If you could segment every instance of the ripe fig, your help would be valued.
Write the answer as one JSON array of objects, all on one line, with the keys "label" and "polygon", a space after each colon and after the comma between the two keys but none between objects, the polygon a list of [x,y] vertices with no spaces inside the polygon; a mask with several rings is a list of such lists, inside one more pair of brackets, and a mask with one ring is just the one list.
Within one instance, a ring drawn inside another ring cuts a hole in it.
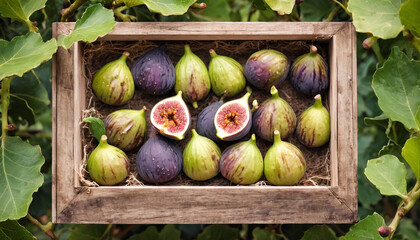
[{"label": "ripe fig", "polygon": [[214,93],[218,96],[231,97],[243,91],[245,87],[246,83],[243,67],[237,61],[232,58],[224,56],[218,55],[216,53],[212,48],[210,51],[211,59],[209,65],[209,74],[211,83],[211,87]]},{"label": "ripe fig", "polygon": [[261,177],[263,172],[263,158],[261,153],[256,144],[256,138],[254,134],[252,134],[251,139],[247,141],[240,142],[229,147],[223,152],[220,161],[220,170],[222,175],[233,183],[245,185],[254,183],[258,181]]},{"label": "ripe fig", "polygon": [[145,108],[139,110],[133,110],[125,109],[116,111],[110,114],[105,118],[104,123],[106,131],[107,136],[110,144],[119,148],[124,151],[128,151],[132,150],[137,147],[141,144],[145,136],[147,131],[147,127],[145,117]]},{"label": "ripe fig", "polygon": [[185,47],[185,51],[183,56],[176,65],[175,68],[176,77],[175,90],[176,92],[181,91],[184,93],[184,98],[186,101],[191,103],[194,108],[198,108],[197,102],[207,96],[210,90],[211,85],[208,72],[206,66],[200,58],[192,52],[188,43]]},{"label": "ripe fig", "polygon": [[93,150],[88,159],[87,170],[91,178],[96,182],[101,185],[113,185],[117,184],[121,182],[128,176],[129,166],[129,160],[125,153],[121,150],[107,143],[107,137],[104,135],[102,135],[99,145]]},{"label": "ripe fig", "polygon": [[92,85],[93,90],[98,99],[105,103],[109,105],[116,106],[124,104],[130,100],[134,95],[135,86],[131,72],[126,63],[126,59],[129,54],[128,52],[124,52],[120,58],[105,65],[96,73],[93,80]]},{"label": "ripe fig", "polygon": [[152,125],[163,135],[169,138],[179,140],[183,139],[190,125],[191,120],[190,114],[188,108],[182,98],[182,93],[180,90],[177,95],[172,97],[167,98],[160,101],[152,108],[150,116]]},{"label": "ripe fig", "polygon": [[297,130],[298,140],[303,144],[308,147],[319,147],[323,145],[329,141],[330,137],[330,118],[329,113],[326,108],[322,104],[321,97],[319,94],[314,97],[315,101],[314,105],[305,110],[299,117],[298,120]]},{"label": "ripe fig", "polygon": [[139,150],[136,157],[136,166],[138,171],[141,178],[148,182],[155,183],[161,183],[169,181],[176,177],[181,170],[183,161],[182,156],[182,152],[174,143],[162,136],[157,134],[147,140],[144,144]]},{"label": "ripe fig", "polygon": [[267,141],[274,141],[274,135],[273,133],[275,129],[279,130],[281,134],[281,138],[285,139],[292,135],[295,130],[296,126],[296,116],[292,108],[286,101],[279,97],[277,89],[273,85],[270,91],[272,97],[263,102],[255,112],[252,117],[253,123],[253,128],[257,136],[262,138]]},{"label": "ripe fig", "polygon": [[285,79],[289,70],[289,63],[287,57],[282,53],[278,51],[271,49],[264,49],[256,52],[251,55],[247,61],[244,68],[245,72],[246,79],[254,86],[260,89],[267,89],[274,85],[281,84]]},{"label": "ripe fig", "polygon": [[149,51],[138,58],[134,63],[131,69],[135,83],[138,87],[150,94],[155,95],[163,95],[170,92],[173,88],[175,84],[175,71],[174,66],[169,58],[165,52],[165,46],[163,45],[158,48]]},{"label": "ripe fig", "polygon": [[299,182],[299,181],[303,176],[306,170],[306,161],[301,151],[297,147],[290,143],[282,141],[280,135],[279,131],[275,130],[274,133],[274,143],[267,152],[264,159],[264,174],[269,182],[275,185],[293,185]]},{"label": "ripe fig", "polygon": [[328,66],[322,56],[317,53],[317,48],[311,45],[309,53],[302,55],[296,58],[290,69],[290,81],[294,88],[298,91],[306,95],[313,96],[324,92],[329,88]]},{"label": "ripe fig", "polygon": [[206,107],[198,114],[197,119],[196,126],[198,134],[199,134],[212,140],[213,141],[220,141],[216,134],[217,132],[214,123],[214,119],[216,112],[217,111],[219,107],[223,105],[223,101],[217,101]]},{"label": "ripe fig", "polygon": [[214,142],[209,139],[205,137],[201,136],[193,129],[192,132],[192,137],[186,146],[183,153],[183,170],[185,174],[189,177],[194,180],[200,181],[204,181],[212,178],[218,174],[219,170],[219,161],[221,156],[221,152],[218,146]]},{"label": "ripe fig", "polygon": [[247,92],[242,98],[236,99],[225,103],[216,111],[214,119],[214,125],[217,133],[216,134],[221,140],[228,141],[234,141],[239,139],[245,136],[249,131],[251,127],[251,121],[252,117],[250,109],[248,104],[248,100],[251,94],[250,92]]}]

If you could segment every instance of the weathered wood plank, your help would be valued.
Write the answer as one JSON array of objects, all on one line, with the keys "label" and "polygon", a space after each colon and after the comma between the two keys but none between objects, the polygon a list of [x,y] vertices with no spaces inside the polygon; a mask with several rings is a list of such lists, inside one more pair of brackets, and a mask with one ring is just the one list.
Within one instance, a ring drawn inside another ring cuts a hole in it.
[{"label": "weathered wood plank", "polygon": [[[56,145],[57,144],[56,125],[57,121],[56,117],[57,99],[56,101],[57,86],[56,82],[57,74],[57,62],[56,55],[53,55],[52,60],[52,221],[56,223],[56,218],[57,214],[56,209],[57,200],[56,195],[57,190],[56,183],[57,178],[56,171],[57,154],[56,151],[57,150]],[[57,34],[57,28],[58,24],[53,22],[52,27],[53,37],[57,37],[56,32]]]},{"label": "weathered wood plank", "polygon": [[337,99],[337,50],[334,48],[335,44],[336,38],[333,37],[329,45],[329,50],[330,54],[329,58],[330,78],[329,101],[329,109],[331,125],[330,126],[331,130],[330,143],[330,162],[331,186],[338,186],[338,159],[337,152],[338,152],[337,145],[337,141],[338,127],[337,120],[338,116],[337,101],[334,99]]}]

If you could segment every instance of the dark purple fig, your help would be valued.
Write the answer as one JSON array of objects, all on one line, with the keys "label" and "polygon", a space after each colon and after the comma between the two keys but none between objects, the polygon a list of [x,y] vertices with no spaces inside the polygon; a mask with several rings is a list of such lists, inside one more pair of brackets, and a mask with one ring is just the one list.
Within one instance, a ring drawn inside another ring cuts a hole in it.
[{"label": "dark purple fig", "polygon": [[330,118],[329,113],[326,108],[322,104],[321,97],[319,94],[315,96],[315,101],[314,105],[310,107],[303,112],[298,119],[297,131],[298,139],[301,143],[308,147],[319,147],[323,145],[329,141],[330,137]]},{"label": "dark purple fig", "polygon": [[95,74],[92,84],[92,88],[97,98],[106,104],[116,106],[124,104],[130,100],[134,95],[135,86],[131,72],[126,63],[126,59],[129,54],[128,52],[124,52],[120,58],[105,65]]},{"label": "dark purple fig", "polygon": [[275,129],[279,130],[281,134],[281,138],[285,139],[292,135],[295,130],[296,126],[296,116],[292,108],[286,101],[279,97],[277,89],[273,86],[270,91],[272,97],[263,102],[254,113],[252,118],[253,122],[253,128],[257,136],[262,138],[267,141],[274,141],[274,135],[273,133]]},{"label": "dark purple fig", "polygon": [[232,58],[224,56],[218,55],[216,53],[212,48],[210,51],[211,59],[209,65],[209,74],[211,83],[211,87],[214,93],[218,96],[231,97],[243,91],[245,87],[246,83],[243,67],[237,61]]},{"label": "dark purple fig", "polygon": [[148,182],[155,183],[163,183],[171,180],[178,175],[182,168],[183,159],[182,158],[182,152],[174,143],[162,136],[157,134],[147,140],[139,150],[136,157],[136,163],[137,169],[141,178]]},{"label": "dark purple fig", "polygon": [[271,86],[281,84],[285,79],[289,70],[289,63],[287,57],[282,53],[278,51],[271,49],[267,49],[265,50],[261,50],[251,55],[247,61],[244,68],[246,77],[249,82],[254,86],[260,89],[269,89]]},{"label": "dark purple fig", "polygon": [[145,107],[141,110],[133,110],[125,109],[116,111],[110,114],[105,118],[104,122],[107,136],[110,144],[119,148],[124,151],[129,151],[134,149],[138,147],[142,142],[146,134],[147,130],[146,120],[144,116],[145,112]]},{"label": "dark purple fig", "polygon": [[190,140],[186,146],[183,152],[183,170],[185,174],[189,177],[194,180],[200,181],[204,181],[212,178],[218,174],[219,170],[219,161],[221,156],[221,152],[218,146],[214,142],[209,139],[205,137],[201,136],[193,129],[192,132],[192,136]]},{"label": "dark purple fig", "polygon": [[189,111],[187,106],[182,98],[182,93],[180,90],[176,96],[175,96],[164,99],[159,102],[152,108],[150,116],[152,125],[163,135],[172,139],[181,140],[185,137],[185,134],[188,130],[190,125],[191,119]]},{"label": "dark purple fig", "polygon": [[102,135],[99,145],[93,150],[88,159],[87,170],[91,178],[96,182],[101,185],[113,185],[117,184],[121,182],[128,176],[129,166],[129,160],[125,153],[121,150],[107,143],[107,137],[104,135]]},{"label": "dark purple fig", "polygon": [[138,58],[134,63],[131,69],[133,76],[135,84],[140,88],[150,94],[157,95],[162,95],[167,93],[171,91],[175,84],[175,70],[173,65],[171,61],[165,52],[165,47],[163,44],[161,47],[151,50],[147,52]]},{"label": "dark purple fig", "polygon": [[271,184],[276,185],[293,185],[299,182],[299,181],[303,176],[306,170],[306,161],[301,151],[297,147],[290,143],[282,141],[280,135],[279,131],[275,130],[274,133],[274,143],[267,152],[264,158],[264,174],[267,179]]},{"label": "dark purple fig", "polygon": [[214,123],[214,119],[216,112],[221,105],[223,105],[223,101],[217,101],[219,102],[215,102],[208,106],[203,109],[197,116],[196,129],[199,134],[210,139],[214,141],[220,141],[216,134],[217,132]]},{"label": "dark purple fig", "polygon": [[243,185],[252,184],[256,182],[261,178],[263,171],[263,158],[261,153],[256,144],[256,139],[254,134],[252,134],[251,139],[247,141],[241,142],[233,145],[227,148],[222,154],[220,161],[220,170],[222,175],[229,180],[234,183]]},{"label": "dark purple fig", "polygon": [[183,92],[183,96],[186,101],[192,104],[194,108],[198,108],[197,102],[207,96],[210,90],[211,86],[209,75],[206,66],[200,58],[192,52],[189,45],[185,45],[185,50],[184,54],[175,67],[176,78],[175,89],[176,92],[181,91]]},{"label": "dark purple fig", "polygon": [[242,98],[236,99],[225,103],[216,111],[214,119],[214,125],[217,133],[216,134],[221,140],[228,141],[234,141],[239,139],[245,136],[249,131],[251,127],[252,123],[252,117],[248,102],[251,93],[247,92]]},{"label": "dark purple fig", "polygon": [[329,88],[328,66],[324,59],[317,52],[317,48],[312,45],[309,53],[302,55],[296,58],[290,69],[290,81],[294,88],[298,91],[306,95],[313,96],[324,92]]}]

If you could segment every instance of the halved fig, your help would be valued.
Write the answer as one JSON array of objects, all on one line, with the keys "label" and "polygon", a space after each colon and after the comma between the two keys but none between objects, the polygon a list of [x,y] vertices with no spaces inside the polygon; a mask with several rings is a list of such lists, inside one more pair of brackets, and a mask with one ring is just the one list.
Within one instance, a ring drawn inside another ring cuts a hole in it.
[{"label": "halved fig", "polygon": [[159,102],[152,108],[150,116],[152,125],[163,135],[169,138],[179,140],[183,139],[190,125],[190,121],[191,117],[187,106],[182,98],[182,91],[179,91],[177,95],[175,96],[164,99]]},{"label": "halved fig", "polygon": [[217,131],[216,135],[222,140],[227,141],[234,141],[239,139],[245,136],[249,131],[251,127],[251,119],[252,117],[248,102],[251,93],[247,92],[243,97],[235,100],[232,100],[223,104],[216,112],[214,120],[214,125]]}]

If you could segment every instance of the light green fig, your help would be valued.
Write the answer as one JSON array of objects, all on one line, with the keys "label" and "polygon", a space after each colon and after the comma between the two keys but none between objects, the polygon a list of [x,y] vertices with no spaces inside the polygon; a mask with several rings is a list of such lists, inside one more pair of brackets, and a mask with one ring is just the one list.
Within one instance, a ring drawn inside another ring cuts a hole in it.
[{"label": "light green fig", "polygon": [[306,170],[306,161],[301,151],[297,147],[290,143],[282,141],[278,130],[274,130],[274,143],[267,152],[264,159],[264,174],[266,178],[271,184],[276,185],[293,185],[299,182],[299,181],[303,176]]},{"label": "light green fig", "polygon": [[117,184],[121,182],[128,176],[129,166],[129,160],[126,154],[121,150],[107,143],[107,139],[106,135],[102,135],[101,140],[99,144],[92,152],[88,158],[87,169],[91,178],[96,182],[101,185],[113,185]]},{"label": "light green fig", "polygon": [[256,138],[254,134],[252,134],[251,139],[247,141],[240,142],[229,147],[223,151],[220,162],[220,170],[222,175],[226,178],[232,182],[236,184],[246,185],[255,183],[261,178],[263,171],[263,158],[261,153],[256,144]]},{"label": "light green fig", "polygon": [[200,58],[192,52],[188,44],[184,46],[185,50],[184,54],[175,67],[176,82],[175,83],[175,92],[182,91],[184,99],[188,102],[190,102],[194,108],[198,108],[197,102],[207,96],[210,90],[211,86],[208,72],[206,66]]},{"label": "light green fig", "polygon": [[211,59],[209,65],[209,74],[211,83],[211,87],[214,93],[218,96],[231,97],[243,91],[246,85],[246,80],[244,74],[244,70],[242,66],[237,61],[232,58],[224,56],[218,55],[216,53],[212,48],[210,51]]},{"label": "light green fig", "polygon": [[212,178],[218,174],[219,170],[219,163],[221,155],[221,152],[218,146],[211,140],[205,137],[201,136],[193,128],[192,133],[192,137],[186,146],[183,152],[183,170],[185,174],[189,177],[194,180],[200,181],[204,181]]},{"label": "light green fig", "polygon": [[104,121],[106,132],[107,137],[110,144],[119,148],[124,151],[129,151],[134,149],[141,145],[145,137],[147,130],[147,126],[145,118],[145,107],[140,110],[136,110],[124,109],[113,112],[106,117]]},{"label": "light green fig", "polygon": [[92,85],[93,90],[98,99],[106,104],[114,106],[122,105],[129,101],[134,95],[135,86],[133,78],[131,72],[126,63],[126,59],[129,54],[128,52],[124,52],[120,58],[105,65],[96,73],[93,80]]},{"label": "light green fig", "polygon": [[321,97],[319,94],[314,97],[315,101],[314,105],[310,107],[303,112],[298,119],[297,131],[298,139],[301,143],[308,147],[319,147],[325,144],[329,141],[331,132],[330,127],[330,117],[329,113],[326,108],[322,104]]}]

